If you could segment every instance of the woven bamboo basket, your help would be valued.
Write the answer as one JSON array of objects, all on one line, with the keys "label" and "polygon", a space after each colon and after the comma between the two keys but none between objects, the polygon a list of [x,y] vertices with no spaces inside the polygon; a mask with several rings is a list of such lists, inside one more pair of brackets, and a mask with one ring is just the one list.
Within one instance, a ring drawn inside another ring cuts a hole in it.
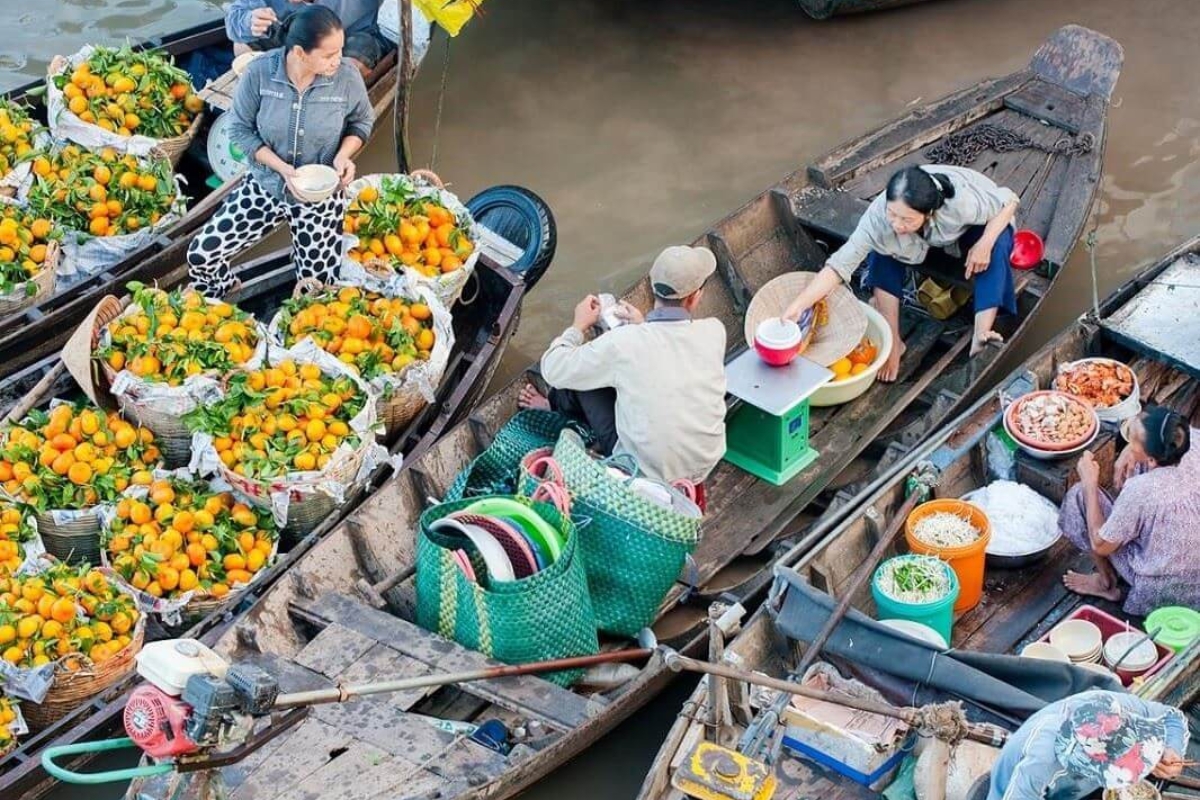
[{"label": "woven bamboo basket", "polygon": [[160,614],[146,613],[146,641],[157,641],[179,637],[201,620],[230,603],[237,593],[232,592],[223,598],[205,597],[193,599],[181,610],[181,620],[179,624],[173,625],[165,623]]},{"label": "woven bamboo basket", "polygon": [[48,246],[45,260],[41,269],[31,280],[37,291],[31,295],[27,294],[24,285],[7,295],[0,295],[0,319],[20,312],[52,295],[56,284],[56,272],[62,249],[57,242],[51,242]]},{"label": "woven bamboo basket", "polygon": [[[195,116],[188,128],[179,136],[157,140],[156,150],[162,151],[159,155],[170,160],[172,167],[177,166],[182,157],[197,135],[204,115],[203,111]],[[47,72],[47,81],[48,85],[56,75],[70,68],[68,57],[58,55],[51,60]],[[109,133],[95,124],[85,122],[64,107],[63,113],[71,115],[79,124],[94,128],[98,131]]]},{"label": "woven bamboo basket", "polygon": [[98,665],[91,663],[87,658],[82,658],[83,666],[76,671],[68,671],[61,665],[66,659],[60,660],[52,687],[42,703],[22,702],[21,711],[32,733],[44,730],[111,686],[119,682],[133,672],[136,667],[135,659],[145,640],[145,615],[139,615],[130,643],[113,657]]},{"label": "woven bamboo basket", "polygon": [[[411,387],[407,389],[394,389],[385,396],[381,394],[376,403],[376,416],[385,426],[385,440],[390,441],[392,437],[412,420],[428,404],[428,400],[415,388]],[[299,299],[307,295],[329,290],[335,291],[340,287],[328,286],[310,278],[299,280],[293,291],[293,299]],[[283,335],[278,329],[278,315],[271,325],[279,344],[283,345]],[[397,373],[395,377],[399,378],[404,373]]]},{"label": "woven bamboo basket", "polygon": [[94,565],[100,563],[100,550],[101,524],[98,517],[91,513],[65,524],[56,523],[50,511],[35,513],[39,533],[47,552],[60,560],[75,564],[86,562]]}]

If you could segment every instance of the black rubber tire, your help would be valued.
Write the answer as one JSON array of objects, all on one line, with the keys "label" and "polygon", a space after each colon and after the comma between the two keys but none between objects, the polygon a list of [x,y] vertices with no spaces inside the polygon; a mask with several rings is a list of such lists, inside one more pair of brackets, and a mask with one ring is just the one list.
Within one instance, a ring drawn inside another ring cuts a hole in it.
[{"label": "black rubber tire", "polygon": [[556,222],[549,206],[540,196],[528,189],[513,185],[502,185],[486,189],[469,200],[466,204],[474,219],[524,250],[523,254],[509,269],[523,277],[527,291],[533,288],[549,267],[554,257],[557,244]]}]

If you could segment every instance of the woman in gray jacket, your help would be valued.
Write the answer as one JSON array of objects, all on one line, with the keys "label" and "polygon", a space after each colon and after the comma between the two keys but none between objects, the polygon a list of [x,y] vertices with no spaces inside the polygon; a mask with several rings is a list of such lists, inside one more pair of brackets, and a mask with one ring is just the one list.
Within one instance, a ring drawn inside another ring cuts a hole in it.
[{"label": "woman in gray jacket", "polygon": [[[343,219],[347,203],[344,187],[355,177],[355,167],[351,157],[368,139],[375,119],[360,72],[341,57],[346,35],[335,13],[322,6],[306,6],[285,19],[281,33],[284,46],[253,61],[240,78],[231,112],[234,121],[230,128],[233,142],[249,156],[249,173],[192,241],[187,256],[190,277],[195,287],[209,298],[221,298],[236,285],[229,266],[230,258],[268,235],[277,223],[286,220],[291,228],[294,261],[299,277],[333,282],[341,260]],[[331,165],[341,177],[341,186],[330,198],[318,203],[303,203],[290,191],[297,167],[311,164]]]}]

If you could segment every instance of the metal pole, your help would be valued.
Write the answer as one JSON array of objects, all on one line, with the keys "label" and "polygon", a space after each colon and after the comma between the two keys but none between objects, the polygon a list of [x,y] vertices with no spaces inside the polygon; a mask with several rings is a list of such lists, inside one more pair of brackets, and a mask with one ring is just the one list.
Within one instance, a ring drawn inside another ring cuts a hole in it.
[{"label": "metal pole", "polygon": [[506,677],[526,675],[559,670],[583,668],[599,664],[635,661],[649,658],[655,651],[651,649],[639,648],[587,656],[559,659],[512,666],[504,665],[486,669],[414,677],[390,681],[347,685],[331,688],[284,694],[279,695],[272,709],[280,709],[346,701],[358,697]]}]

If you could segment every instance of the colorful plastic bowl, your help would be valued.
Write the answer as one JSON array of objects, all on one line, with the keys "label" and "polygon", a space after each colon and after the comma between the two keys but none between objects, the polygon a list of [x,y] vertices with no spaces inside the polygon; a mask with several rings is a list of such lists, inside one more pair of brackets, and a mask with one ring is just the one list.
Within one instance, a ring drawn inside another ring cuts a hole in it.
[{"label": "colorful plastic bowl", "polygon": [[1010,257],[1010,262],[1016,269],[1027,270],[1032,269],[1038,266],[1044,257],[1045,249],[1044,243],[1039,235],[1028,229],[1015,231],[1013,248]]},{"label": "colorful plastic bowl", "polygon": [[764,362],[772,366],[787,366],[798,356],[804,341],[803,332],[798,324],[782,318],[776,317],[764,320],[757,328],[755,336],[755,349]]}]

